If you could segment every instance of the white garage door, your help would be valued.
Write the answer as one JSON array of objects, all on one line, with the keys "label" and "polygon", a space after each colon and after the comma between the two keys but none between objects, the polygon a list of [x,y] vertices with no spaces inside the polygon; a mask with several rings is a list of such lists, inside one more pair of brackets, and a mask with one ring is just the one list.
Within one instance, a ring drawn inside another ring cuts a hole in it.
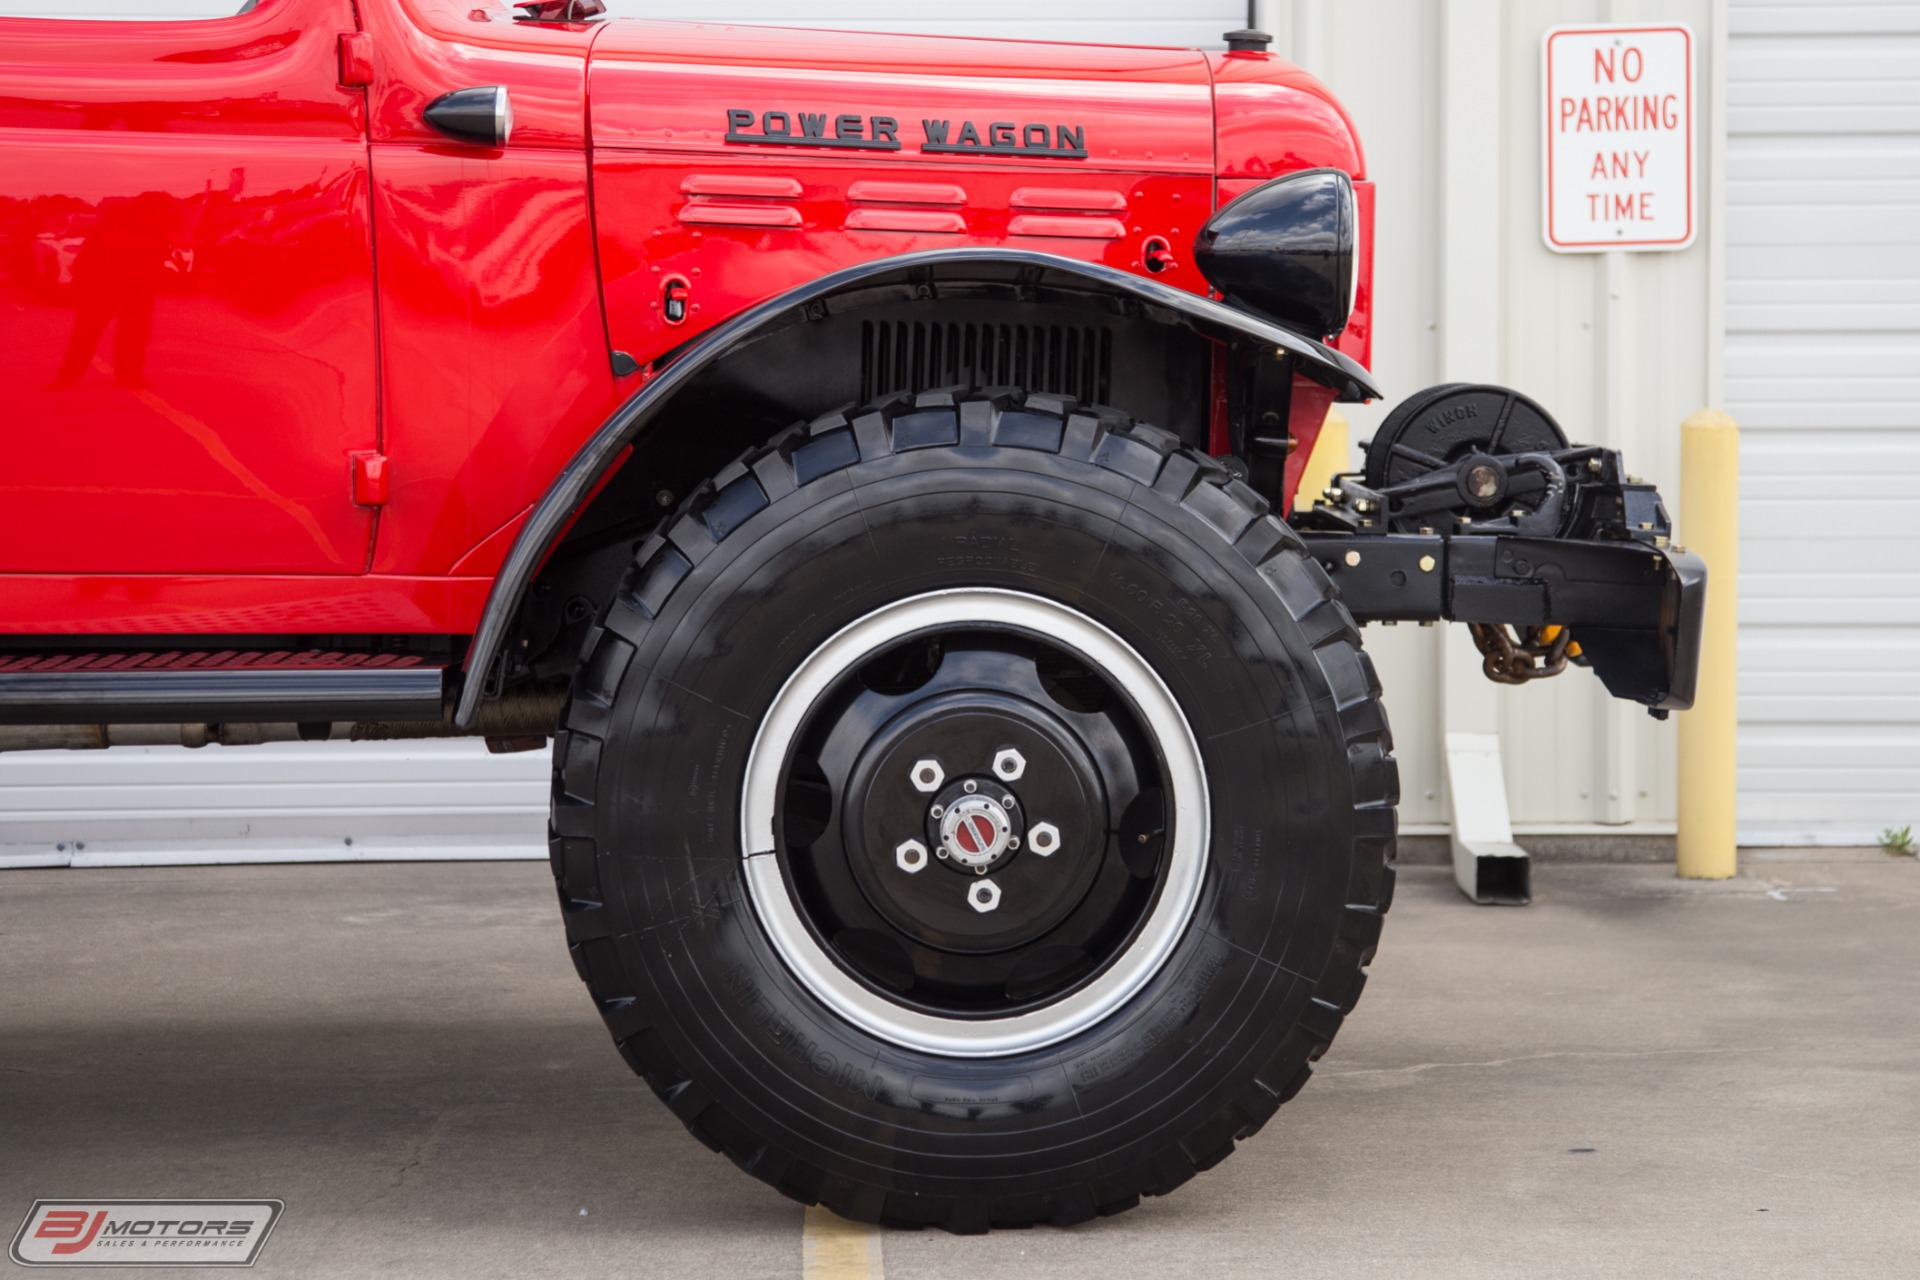
[{"label": "white garage door", "polygon": [[[117,864],[158,862],[471,856],[544,856],[548,751],[490,757],[478,741],[451,741],[408,745],[291,744],[233,749],[139,748],[120,752],[0,753],[0,865]],[[1248,25],[1246,0],[985,0],[947,7],[901,6],[890,0],[832,0],[818,9],[754,0],[608,0],[610,13],[626,16],[1053,40],[1219,47],[1221,33]],[[240,0],[0,0],[0,15],[193,18],[236,11]]]},{"label": "white garage door", "polygon": [[1729,76],[1727,398],[1743,430],[1740,795],[1742,839],[1770,842],[1870,843],[1877,831],[1920,819],[1920,3],[1733,0]]}]

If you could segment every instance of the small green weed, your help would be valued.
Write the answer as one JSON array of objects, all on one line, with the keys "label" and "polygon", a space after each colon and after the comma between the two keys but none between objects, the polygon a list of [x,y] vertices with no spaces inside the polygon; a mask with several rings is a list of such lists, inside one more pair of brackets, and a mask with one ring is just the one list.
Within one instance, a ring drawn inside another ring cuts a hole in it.
[{"label": "small green weed", "polygon": [[1878,838],[1878,845],[1891,856],[1920,856],[1920,848],[1916,848],[1912,825],[1909,824],[1898,829],[1889,827],[1881,832]]}]

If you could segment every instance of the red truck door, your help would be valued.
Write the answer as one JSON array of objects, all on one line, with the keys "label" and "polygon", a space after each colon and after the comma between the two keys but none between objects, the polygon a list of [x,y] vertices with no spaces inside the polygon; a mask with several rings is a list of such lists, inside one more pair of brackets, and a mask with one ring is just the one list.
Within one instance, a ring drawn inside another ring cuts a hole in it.
[{"label": "red truck door", "polygon": [[339,36],[356,28],[351,0],[261,0],[247,13],[201,21],[115,22],[0,18],[0,387],[7,409],[0,431],[0,573],[340,574],[365,570],[374,515],[352,501],[352,453],[378,448],[374,306],[363,91],[340,85]]}]

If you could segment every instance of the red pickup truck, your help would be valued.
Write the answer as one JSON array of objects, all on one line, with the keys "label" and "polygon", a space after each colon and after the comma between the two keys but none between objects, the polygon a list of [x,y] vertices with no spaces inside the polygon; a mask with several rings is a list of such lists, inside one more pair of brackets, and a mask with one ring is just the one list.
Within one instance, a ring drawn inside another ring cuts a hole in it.
[{"label": "red pickup truck", "polygon": [[1331,404],[1380,396],[1370,372],[1373,190],[1351,121],[1322,86],[1238,31],[1220,53],[601,20],[598,0],[254,0],[229,17],[172,23],[0,19],[0,378],[12,415],[0,522],[0,747],[477,734],[502,751],[554,744],[551,857],[571,955],[622,1053],[698,1138],[787,1194],[863,1220],[959,1229],[1082,1220],[1169,1190],[1223,1157],[1298,1089],[1359,994],[1391,894],[1397,784],[1386,719],[1357,623],[1450,620],[1471,624],[1493,678],[1517,683],[1577,664],[1661,716],[1691,700],[1704,571],[1672,545],[1658,495],[1514,390],[1449,384],[1412,395],[1384,421],[1360,469],[1302,504],[1294,490]]}]

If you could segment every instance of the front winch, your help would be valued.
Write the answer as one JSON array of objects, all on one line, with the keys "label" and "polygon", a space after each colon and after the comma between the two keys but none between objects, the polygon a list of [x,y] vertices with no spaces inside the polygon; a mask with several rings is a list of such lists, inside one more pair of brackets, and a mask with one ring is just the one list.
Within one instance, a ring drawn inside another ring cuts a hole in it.
[{"label": "front winch", "polygon": [[1341,592],[1342,602],[1360,623],[1452,620],[1470,624],[1489,679],[1512,685],[1557,675],[1571,663],[1592,668],[1612,695],[1644,703],[1657,718],[1692,705],[1707,573],[1699,558],[1672,544],[1670,521],[1655,487],[1627,473],[1616,450],[1569,444],[1562,430],[1535,401],[1504,387],[1452,384],[1417,393],[1388,416],[1367,449],[1365,471],[1339,474],[1322,499],[1292,521]]}]

